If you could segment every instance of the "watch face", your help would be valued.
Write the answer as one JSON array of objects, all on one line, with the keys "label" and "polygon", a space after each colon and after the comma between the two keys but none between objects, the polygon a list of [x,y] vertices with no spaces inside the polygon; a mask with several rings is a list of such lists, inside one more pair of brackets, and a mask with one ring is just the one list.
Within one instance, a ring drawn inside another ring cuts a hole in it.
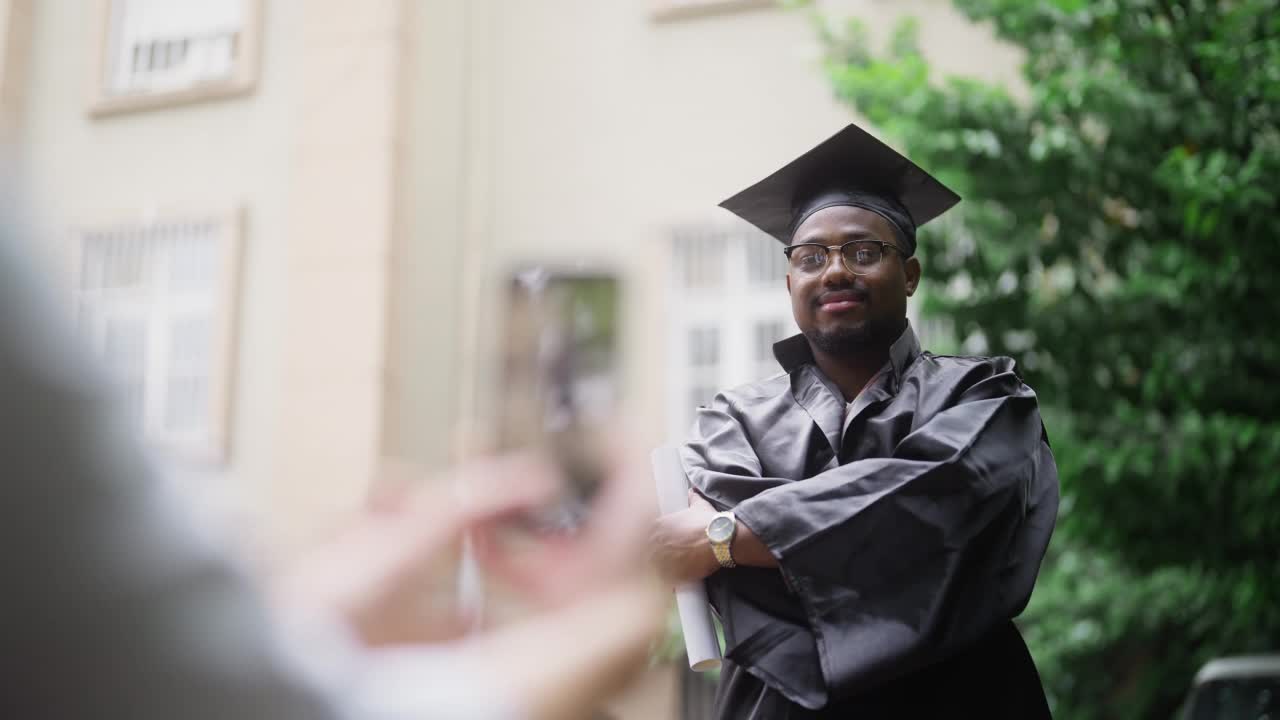
[{"label": "watch face", "polygon": [[731,538],[734,527],[733,521],[727,517],[721,516],[713,519],[708,526],[707,531],[708,537],[715,542],[723,542],[727,541]]}]

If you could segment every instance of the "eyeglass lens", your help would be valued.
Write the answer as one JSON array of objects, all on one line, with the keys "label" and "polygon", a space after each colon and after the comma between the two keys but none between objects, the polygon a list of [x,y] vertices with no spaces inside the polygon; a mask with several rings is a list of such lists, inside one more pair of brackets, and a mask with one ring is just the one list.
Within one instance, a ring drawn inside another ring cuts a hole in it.
[{"label": "eyeglass lens", "polygon": [[[864,241],[847,243],[839,247],[846,269],[856,274],[862,274],[874,269],[883,257],[883,246],[877,242]],[[816,244],[795,246],[790,253],[790,264],[793,269],[802,273],[815,274],[823,271],[827,265],[829,252],[828,248]]]}]

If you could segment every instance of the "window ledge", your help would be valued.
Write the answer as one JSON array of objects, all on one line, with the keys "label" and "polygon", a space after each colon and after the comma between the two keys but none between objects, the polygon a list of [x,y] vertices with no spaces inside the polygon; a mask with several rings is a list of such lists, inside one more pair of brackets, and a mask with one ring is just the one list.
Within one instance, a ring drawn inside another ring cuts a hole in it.
[{"label": "window ledge", "polygon": [[89,114],[94,117],[102,117],[126,113],[179,106],[246,95],[252,92],[254,84],[250,79],[237,79],[225,81],[205,83],[182,89],[161,91],[146,91],[130,94],[101,95],[93,99],[89,106]]},{"label": "window ledge", "polygon": [[704,17],[733,12],[776,7],[779,3],[775,0],[656,0],[650,17],[656,22],[671,22]]}]

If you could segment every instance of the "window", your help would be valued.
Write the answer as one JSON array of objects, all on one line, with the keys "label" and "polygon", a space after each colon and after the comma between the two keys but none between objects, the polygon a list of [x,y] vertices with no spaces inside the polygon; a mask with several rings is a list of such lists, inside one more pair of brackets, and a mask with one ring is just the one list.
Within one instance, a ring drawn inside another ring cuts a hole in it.
[{"label": "window", "polygon": [[230,217],[214,216],[142,225],[120,225],[78,232],[78,319],[80,328],[121,389],[127,416],[151,443],[184,459],[217,462],[225,459],[226,429],[239,250],[235,223]]},{"label": "window", "polygon": [[683,232],[676,235],[675,254],[677,258],[676,269],[677,282],[684,288],[690,290],[715,290],[725,285],[725,270],[723,258],[726,251],[725,238],[717,234],[688,232]]},{"label": "window", "polygon": [[781,244],[773,238],[762,234],[756,234],[743,238],[747,264],[747,280],[753,285],[769,287],[776,287],[779,282],[783,282],[788,268],[788,263]]},{"label": "window", "polygon": [[689,408],[696,408],[708,404],[719,389],[717,385],[720,365],[720,331],[718,327],[710,326],[688,328],[688,349],[687,366],[689,371],[688,395],[687,400]]},{"label": "window", "polygon": [[690,367],[700,369],[713,369],[719,365],[719,329],[715,327],[696,327],[690,329],[689,356],[688,360]]},{"label": "window", "polygon": [[100,114],[230,95],[250,90],[255,71],[258,0],[99,0],[102,28],[94,112]]},{"label": "window", "polygon": [[774,375],[780,370],[772,354],[773,342],[796,332],[785,287],[785,260],[776,241],[754,230],[725,232],[712,228],[685,228],[673,234],[673,261],[670,306],[679,310],[671,315],[668,406],[669,432],[673,440],[684,436],[698,406],[705,405],[721,390]]},{"label": "window", "polygon": [[780,320],[764,320],[756,323],[753,329],[753,357],[756,367],[756,374],[762,377],[766,377],[778,371],[779,367],[773,352],[773,345],[788,335],[788,325]]}]

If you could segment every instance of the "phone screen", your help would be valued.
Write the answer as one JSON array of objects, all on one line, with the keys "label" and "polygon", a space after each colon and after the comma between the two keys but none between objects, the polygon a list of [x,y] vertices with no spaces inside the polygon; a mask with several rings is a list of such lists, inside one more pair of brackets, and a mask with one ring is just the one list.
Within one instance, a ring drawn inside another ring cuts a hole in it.
[{"label": "phone screen", "polygon": [[565,483],[556,503],[526,518],[525,524],[537,532],[572,531],[584,522],[604,473],[603,438],[614,419],[618,397],[619,292],[617,279],[608,273],[558,273],[539,267],[514,273],[508,286],[506,325],[503,338],[502,371],[497,394],[497,440],[503,449],[535,449],[547,453],[558,464]]}]

